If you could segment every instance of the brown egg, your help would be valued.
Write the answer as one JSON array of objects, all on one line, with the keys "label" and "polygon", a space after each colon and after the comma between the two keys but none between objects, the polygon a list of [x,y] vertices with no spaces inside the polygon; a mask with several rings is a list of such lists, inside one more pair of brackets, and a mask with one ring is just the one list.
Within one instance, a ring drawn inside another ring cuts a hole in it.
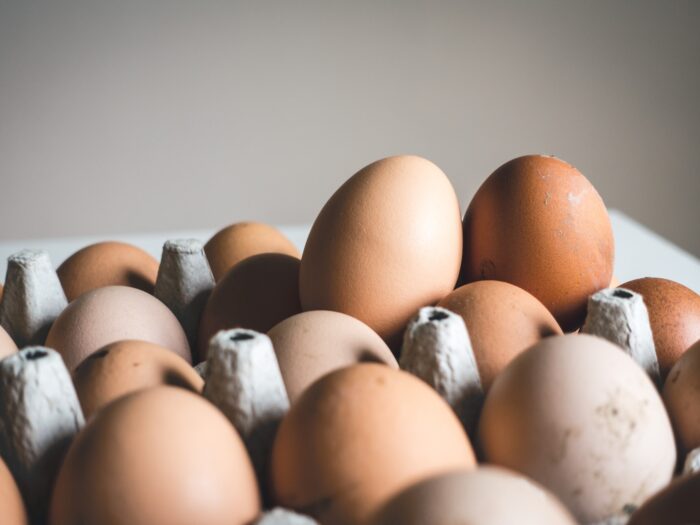
[{"label": "brown egg", "polygon": [[348,314],[366,323],[382,337],[394,351],[398,350],[405,325],[420,307],[434,304],[453,289],[458,275],[462,249],[459,205],[452,185],[443,172],[430,161],[416,156],[396,156],[375,162],[364,168],[343,184],[328,201],[313,224],[302,258],[300,274],[300,298],[304,310],[334,310]]},{"label": "brown egg", "polygon": [[636,511],[632,515],[627,525],[692,525],[700,523],[700,505],[698,501],[700,493],[700,471],[689,476],[678,478],[672,483],[649,500]]},{"label": "brown egg", "polygon": [[208,350],[209,339],[220,330],[241,327],[265,333],[281,321],[301,311],[298,288],[300,259],[287,255],[275,253],[266,253],[250,257],[242,261],[229,271],[223,279],[217,283],[208,299],[201,317],[198,335],[199,339],[197,362],[205,360]]},{"label": "brown egg", "polygon": [[252,466],[240,437],[220,411],[201,397],[183,389],[165,386],[139,391],[111,403],[98,413],[77,436],[70,449],[57,478],[51,504],[49,525],[79,525],[88,524],[111,525],[241,525],[250,523],[260,512],[260,498]]},{"label": "brown egg", "polygon": [[628,504],[639,504],[670,481],[675,466],[676,452],[671,425],[655,386],[641,367],[617,346],[601,338],[589,335],[565,335],[546,338],[516,357],[496,379],[485,400],[479,425],[479,437],[486,461],[520,472],[540,483],[558,496],[582,523],[596,522],[619,512]]},{"label": "brown egg", "polygon": [[263,253],[281,253],[297,258],[301,256],[294,244],[275,228],[266,224],[254,222],[241,222],[227,226],[216,233],[205,245],[205,252],[215,278],[217,282],[232,268],[239,262],[248,257]]},{"label": "brown egg", "polygon": [[272,490],[275,503],[311,515],[323,523],[338,525],[363,524],[390,498],[406,487],[432,475],[460,468],[472,468],[475,464],[475,458],[467,436],[450,407],[427,384],[407,373],[377,364],[363,363],[331,372],[309,387],[291,408],[281,423],[273,447],[271,467]]},{"label": "brown egg", "polygon": [[1,458],[0,461],[0,522],[4,525],[28,525],[28,518],[20,492],[10,472]]},{"label": "brown egg", "polygon": [[0,325],[0,359],[1,359],[17,351],[18,349],[16,345],[5,329]]},{"label": "brown egg", "polygon": [[488,280],[475,282],[460,287],[441,300],[438,305],[457,313],[463,318],[467,327],[484,389],[488,390],[496,376],[518,354],[544,337],[562,334],[561,329],[549,311],[532,295],[518,287],[505,282]]},{"label": "brown egg", "polygon": [[117,285],[134,287],[149,293],[153,292],[159,264],[157,260],[140,248],[122,242],[100,242],[86,247],[73,254],[60,265],[57,272],[68,301],[72,301],[84,293],[105,286]]},{"label": "brown egg", "polygon": [[118,398],[135,391],[161,385],[178,386],[200,394],[203,388],[203,380],[190,364],[172,351],[159,345],[137,340],[126,340],[109,344],[86,358],[74,371],[73,380],[85,417],[89,418],[99,409]]},{"label": "brown egg", "polygon": [[666,377],[671,368],[688,348],[700,338],[700,295],[680,284],[667,279],[646,277],[624,283],[621,287],[634,291],[642,295],[649,314],[649,318],[662,377]]},{"label": "brown egg", "polygon": [[399,493],[381,510],[372,525],[493,525],[576,525],[575,520],[558,500],[546,490],[525,477],[502,468],[485,466],[476,469],[451,472],[430,478],[413,485]]},{"label": "brown egg", "polygon": [[119,286],[108,286],[85,293],[67,306],[51,326],[45,345],[60,352],[68,368],[71,372],[85,358],[110,343],[126,339],[137,339],[161,345],[173,351],[191,363],[191,355],[186,336],[177,319],[165,305],[151,295],[135,288]]},{"label": "brown egg", "polygon": [[315,310],[301,313],[288,318],[271,329],[268,334],[272,342],[280,367],[290,401],[294,402],[306,388],[322,376],[336,369],[362,362],[371,362],[382,363],[394,368],[399,368],[396,359],[382,339],[367,325],[348,315],[338,312]]},{"label": "brown egg", "polygon": [[609,285],[612,275],[614,248],[612,229],[604,203],[590,182],[572,165],[551,156],[529,155],[511,160],[500,167],[483,183],[473,198],[464,217],[464,253],[461,282],[466,283],[481,279],[490,279],[510,282],[531,293],[549,309],[565,331],[572,331],[580,327],[584,320],[588,296]]},{"label": "brown egg", "polygon": [[663,398],[678,440],[685,454],[700,446],[700,340],[693,344],[680,358],[672,368],[664,385],[663,392]]}]

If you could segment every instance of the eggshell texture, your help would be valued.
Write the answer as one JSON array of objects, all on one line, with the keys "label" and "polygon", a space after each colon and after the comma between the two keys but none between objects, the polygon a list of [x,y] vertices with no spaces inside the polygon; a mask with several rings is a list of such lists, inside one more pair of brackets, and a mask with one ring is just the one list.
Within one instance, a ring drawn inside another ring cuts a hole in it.
[{"label": "eggshell texture", "polygon": [[483,386],[487,391],[498,374],[515,356],[544,337],[563,334],[561,329],[549,311],[532,295],[518,287],[501,281],[478,281],[460,287],[441,300],[438,305],[457,313],[465,320]]},{"label": "eggshell texture", "polygon": [[107,406],[92,419],[74,441],[57,478],[50,511],[50,525],[190,525],[194,524],[221,525],[249,524],[260,512],[260,499],[253,469],[243,444],[233,427],[217,409],[202,398],[183,389],[171,387],[156,387],[126,396]]},{"label": "eggshell texture", "polygon": [[298,288],[299,284],[299,259],[288,255],[273,253],[254,255],[242,261],[229,271],[223,279],[216,285],[208,299],[200,319],[198,352],[198,361],[206,359],[209,341],[219,330],[241,327],[265,333],[281,321],[301,311]]},{"label": "eggshell texture", "polygon": [[548,308],[565,331],[572,331],[580,327],[584,320],[588,295],[608,286],[612,276],[614,249],[612,229],[604,203],[590,182],[572,165],[551,156],[527,155],[507,162],[490,175],[474,196],[464,217],[464,254],[461,283],[483,279],[492,279],[510,282],[530,292]]},{"label": "eggshell texture", "polygon": [[351,315],[366,323],[386,341],[393,350],[398,350],[405,325],[420,307],[434,304],[453,289],[458,275],[462,249],[459,205],[453,187],[443,172],[428,160],[414,156],[396,156],[377,161],[364,168],[343,184],[325,205],[313,225],[303,253],[300,274],[300,295],[303,310],[335,310]]},{"label": "eggshell texture", "polygon": [[295,245],[278,230],[266,224],[254,222],[240,222],[228,226],[220,230],[205,244],[204,249],[214,276],[217,282],[234,266],[245,258],[262,253],[280,253],[299,258],[300,254]]},{"label": "eggshell texture", "polygon": [[443,525],[576,525],[575,520],[558,500],[543,488],[520,475],[501,468],[486,466],[468,471],[455,471],[430,478],[409,487],[393,498],[380,512],[373,525],[424,525],[428,524]]},{"label": "eggshell texture", "polygon": [[293,405],[281,424],[273,446],[271,474],[273,498],[276,504],[301,511],[314,517],[324,524],[345,525],[367,523],[373,513],[398,491],[429,476],[456,469],[474,467],[475,459],[468,438],[450,407],[425,383],[407,373],[374,363],[363,363],[331,372],[309,387]]},{"label": "eggshell texture", "polygon": [[86,247],[73,254],[61,264],[57,270],[57,274],[64,290],[68,301],[72,301],[84,293],[105,286],[117,285],[134,287],[149,293],[153,292],[159,264],[157,260],[141,249],[129,244],[118,242],[100,242]]},{"label": "eggshell texture", "polygon": [[0,359],[1,359],[17,351],[18,350],[16,345],[5,329],[0,326]]},{"label": "eggshell texture", "polygon": [[336,369],[362,362],[371,362],[382,363],[394,368],[398,368],[397,361],[383,340],[367,325],[348,315],[338,312],[317,310],[300,313],[289,318],[276,325],[268,333],[274,348],[290,400],[295,401],[306,388],[322,376]]},{"label": "eggshell texture", "polygon": [[666,377],[671,368],[686,350],[700,338],[700,295],[678,283],[667,279],[647,277],[630,281],[620,286],[642,295],[649,314],[649,318],[662,377]]},{"label": "eggshell texture", "polygon": [[677,478],[674,482],[650,499],[636,511],[632,515],[627,525],[692,525],[700,523],[700,504],[698,504],[698,498],[700,494],[700,472],[688,476]]},{"label": "eggshell texture", "polygon": [[203,380],[190,364],[170,350],[155,344],[137,340],[127,340],[109,344],[86,358],[74,371],[73,380],[84,415],[88,419],[99,409],[118,398],[135,391],[161,385],[168,385],[181,387],[200,394],[203,388]]},{"label": "eggshell texture", "polygon": [[24,525],[28,524],[28,518],[20,492],[9,470],[1,458],[0,461],[0,518],[3,525]]},{"label": "eggshell texture", "polygon": [[497,378],[488,394],[482,411],[479,429],[480,442],[487,461],[521,472],[542,484],[559,497],[582,523],[592,523],[617,513],[627,504],[639,504],[670,481],[675,466],[676,452],[671,426],[660,397],[650,379],[631,357],[610,342],[591,335],[566,335],[546,338],[514,359]]},{"label": "eggshell texture", "polygon": [[690,347],[675,364],[668,376],[663,389],[663,399],[679,442],[686,453],[700,446],[700,339]]},{"label": "eggshell texture", "polygon": [[68,368],[72,372],[83,359],[110,343],[127,339],[136,339],[154,343],[166,347],[191,363],[191,355],[186,336],[177,319],[165,305],[152,296],[138,289],[120,286],[108,286],[85,293],[68,305],[55,321],[50,330],[45,345],[60,352]]}]

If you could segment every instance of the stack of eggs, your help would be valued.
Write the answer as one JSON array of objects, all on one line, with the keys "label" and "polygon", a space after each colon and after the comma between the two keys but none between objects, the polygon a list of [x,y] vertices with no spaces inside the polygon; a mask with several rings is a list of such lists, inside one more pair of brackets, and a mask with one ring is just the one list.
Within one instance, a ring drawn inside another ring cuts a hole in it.
[{"label": "stack of eggs", "polygon": [[645,277],[611,289],[614,243],[606,207],[588,180],[573,166],[552,156],[520,156],[498,168],[474,195],[463,217],[451,182],[435,164],[416,156],[390,157],[366,166],[341,186],[317,215],[302,256],[279,231],[259,223],[239,223],[221,230],[204,245],[194,240],[167,241],[160,264],[135,246],[110,242],[85,247],[54,271],[45,253],[24,251],[10,258],[0,313],[0,511],[3,525],[172,525],[301,524],[365,525],[420,524],[453,525],[629,523],[633,525],[700,523],[700,296],[676,282]]}]

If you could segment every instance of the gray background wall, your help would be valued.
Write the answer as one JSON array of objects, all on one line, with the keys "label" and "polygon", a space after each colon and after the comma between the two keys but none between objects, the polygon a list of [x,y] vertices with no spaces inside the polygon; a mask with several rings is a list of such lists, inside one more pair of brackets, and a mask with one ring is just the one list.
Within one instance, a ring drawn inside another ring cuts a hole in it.
[{"label": "gray background wall", "polygon": [[609,206],[618,208],[700,256],[700,1],[496,2],[257,2],[157,0],[144,1],[0,0],[0,238],[10,239],[64,235],[216,227],[244,218],[277,223],[310,222],[336,186],[362,166],[385,155],[408,152],[424,155],[445,169],[465,206],[480,182],[502,162],[528,152],[552,153],[571,161],[591,179]]}]

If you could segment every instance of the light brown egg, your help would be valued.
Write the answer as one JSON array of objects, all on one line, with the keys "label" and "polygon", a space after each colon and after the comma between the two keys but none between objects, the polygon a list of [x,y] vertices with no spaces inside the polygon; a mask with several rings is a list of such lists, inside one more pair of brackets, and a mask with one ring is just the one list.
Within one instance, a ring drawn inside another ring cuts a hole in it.
[{"label": "light brown egg", "polygon": [[16,345],[5,329],[0,325],[0,359],[1,359],[17,351],[18,349]]},{"label": "light brown egg", "polygon": [[203,380],[190,364],[171,350],[155,344],[137,340],[126,340],[109,344],[86,358],[74,371],[73,380],[85,418],[91,417],[95,412],[114,400],[134,391],[161,385],[178,386],[196,393],[201,393],[203,386]]},{"label": "light brown egg", "polygon": [[495,378],[508,363],[521,352],[546,336],[562,334],[561,329],[552,315],[535,297],[518,287],[505,282],[485,280],[468,284],[456,289],[437,304],[458,314],[465,320],[484,389],[488,390]]},{"label": "light brown egg", "polygon": [[649,318],[662,377],[666,377],[671,368],[688,348],[700,338],[700,295],[679,283],[667,279],[646,277],[624,283],[621,287],[634,291],[642,295],[649,314]]},{"label": "light brown egg", "polygon": [[613,275],[609,284],[608,287],[611,288],[617,287],[621,285],[621,281],[614,275]]},{"label": "light brown egg", "polygon": [[292,316],[273,327],[268,334],[272,342],[280,367],[290,401],[294,402],[306,388],[322,376],[336,369],[362,362],[371,362],[382,363],[394,368],[399,368],[396,360],[384,341],[367,325],[348,315],[338,312],[317,310],[305,312]]},{"label": "light brown egg", "polygon": [[546,338],[515,358],[496,379],[485,400],[479,425],[479,437],[486,461],[520,472],[540,483],[558,496],[582,524],[596,522],[619,512],[628,504],[638,505],[670,481],[675,466],[676,452],[672,429],[659,394],[644,370],[627,354],[610,342],[591,335],[565,335]]},{"label": "light brown egg", "polygon": [[379,160],[362,169],[342,185],[324,206],[313,225],[303,253],[300,274],[300,298],[304,310],[333,310],[343,312],[363,321],[379,334],[394,351],[398,350],[405,325],[420,307],[434,304],[453,289],[458,275],[462,248],[459,204],[450,181],[438,167],[428,160],[414,156],[398,156]]},{"label": "light brown egg", "polygon": [[205,245],[205,252],[215,278],[217,282],[232,268],[239,262],[248,257],[263,253],[282,253],[299,259],[300,254],[294,244],[275,228],[266,224],[254,222],[241,222],[227,226],[216,233]]},{"label": "light brown egg", "polygon": [[680,358],[672,368],[665,382],[663,390],[663,399],[669,415],[678,440],[685,454],[700,446],[700,340],[693,344]]},{"label": "light brown egg", "polygon": [[217,283],[207,301],[200,320],[198,335],[199,340],[197,362],[205,360],[207,355],[209,339],[220,330],[242,327],[265,333],[281,321],[301,311],[298,288],[300,259],[287,255],[275,253],[266,253],[250,257],[242,261],[229,271],[223,279]]},{"label": "light brown egg", "polygon": [[20,492],[9,470],[1,458],[0,461],[0,522],[4,525],[28,525],[28,518]]},{"label": "light brown egg", "polygon": [[700,472],[688,476],[678,478],[665,488],[650,499],[636,511],[632,515],[627,525],[692,525],[700,523],[700,504],[698,504],[698,498],[700,494]]},{"label": "light brown egg", "polygon": [[531,293],[547,307],[565,331],[572,331],[580,327],[584,320],[588,296],[609,285],[612,276],[614,245],[611,225],[604,203],[590,182],[573,166],[557,158],[539,155],[527,155],[507,162],[490,175],[474,196],[464,217],[464,253],[461,282],[466,283],[481,279],[508,281]]},{"label": "light brown egg", "polygon": [[159,262],[148,253],[137,247],[126,243],[109,241],[90,245],[74,253],[59,266],[57,273],[68,301],[72,301],[84,293],[102,287],[116,285],[135,287],[148,293],[153,293]]},{"label": "light brown egg", "polygon": [[475,458],[467,436],[450,407],[425,383],[409,374],[383,365],[364,363],[331,372],[309,387],[291,408],[279,427],[272,452],[271,471],[273,499],[276,504],[312,515],[322,523],[338,525],[357,525],[365,523],[386,501],[404,488],[427,477],[451,470],[475,467]]},{"label": "light brown egg", "polygon": [[139,391],[115,401],[96,414],[76,438],[71,447],[57,478],[51,504],[49,525],[79,525],[88,524],[111,525],[241,525],[250,523],[260,512],[260,499],[253,469],[242,441],[233,427],[220,411],[201,397],[183,389],[165,386]]},{"label": "light brown egg", "polygon": [[409,487],[390,500],[372,523],[376,525],[530,525],[576,525],[575,520],[558,500],[542,487],[520,475],[502,468],[486,466],[474,470],[450,472],[427,479]]},{"label": "light brown egg", "polygon": [[68,305],[55,321],[50,329],[45,345],[60,352],[70,372],[74,370],[83,359],[110,343],[126,339],[136,339],[154,343],[166,347],[191,363],[191,355],[186,336],[177,319],[165,305],[151,295],[135,288],[120,286],[108,286],[85,293]]}]

